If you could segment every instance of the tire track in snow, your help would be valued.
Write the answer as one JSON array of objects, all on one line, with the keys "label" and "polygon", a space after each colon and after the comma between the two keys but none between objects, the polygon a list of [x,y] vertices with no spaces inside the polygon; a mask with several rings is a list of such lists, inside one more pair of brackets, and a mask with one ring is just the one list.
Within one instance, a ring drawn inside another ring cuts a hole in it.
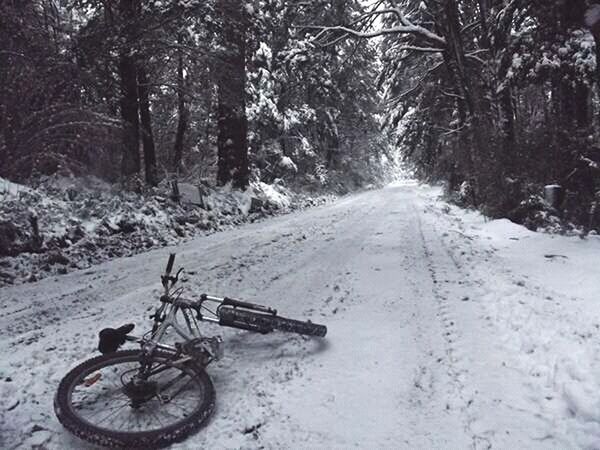
[{"label": "tire track in snow", "polygon": [[[264,439],[265,434],[272,437],[274,427],[300,432],[289,416],[279,414],[281,398],[290,394],[291,384],[299,379],[309,384],[303,390],[311,391],[310,381],[311,375],[305,371],[325,349],[327,342],[294,335],[277,335],[262,336],[242,331],[234,331],[227,336],[225,349],[226,359],[220,367],[209,367],[209,373],[214,376],[218,392],[226,391],[231,383],[250,386],[253,394],[242,399],[219,394],[218,409],[219,416],[217,428],[229,428],[222,445],[229,446],[228,442],[236,442],[240,435],[244,435],[245,447],[260,448],[264,445],[273,447],[273,441]],[[342,291],[336,283],[339,261],[329,258],[338,245],[334,237],[341,228],[348,227],[355,217],[350,217],[349,210],[342,210],[305,228],[291,226],[272,235],[265,244],[253,246],[252,251],[241,256],[237,255],[220,268],[215,276],[227,282],[228,289],[242,298],[276,307],[283,302],[288,304],[280,314],[295,318],[306,318],[316,317],[316,321],[332,314],[326,301],[320,306],[321,291],[312,292],[311,287],[329,286],[335,294]],[[310,277],[310,286],[305,286],[307,299],[301,298],[297,305],[290,304],[289,299],[273,298],[272,293],[298,293],[298,283],[303,283],[306,277]],[[195,446],[211,447],[215,442],[199,434],[194,442]],[[225,269],[233,275],[226,281],[222,270]],[[195,282],[198,293],[203,288]],[[371,210],[367,209],[363,214],[368,215]],[[285,439],[280,445],[285,446]]]},{"label": "tire track in snow", "polygon": [[[467,366],[472,369],[476,366],[489,368],[484,372],[476,370],[477,378],[471,377],[465,388],[473,402],[470,408],[470,427],[476,435],[483,436],[495,447],[505,448],[520,435],[520,445],[532,448],[568,448],[574,446],[553,416],[560,407],[556,399],[561,393],[549,392],[547,385],[550,372],[539,359],[544,353],[532,346],[527,352],[527,342],[539,341],[538,335],[556,335],[556,323],[540,324],[537,318],[543,316],[542,312],[568,299],[553,296],[546,288],[524,280],[528,278],[510,271],[491,243],[470,235],[470,231],[457,208],[425,198],[425,210],[433,220],[428,220],[441,245],[468,282],[469,291],[464,303],[457,301],[461,322],[470,320],[480,322],[478,335],[473,335],[474,328],[470,326],[467,335]],[[561,347],[554,339],[544,340],[544,345]],[[488,445],[484,440],[480,445]]]},{"label": "tire track in snow", "polygon": [[[466,388],[469,379],[469,371],[463,356],[465,346],[461,338],[459,319],[452,304],[459,299],[449,298],[443,290],[443,286],[449,284],[460,285],[466,297],[470,291],[471,285],[463,280],[469,279],[457,258],[448,250],[434,224],[428,236],[436,236],[428,240],[424,231],[424,225],[419,211],[415,208],[418,232],[426,261],[426,265],[432,284],[432,289],[437,308],[437,317],[442,326],[442,332],[446,347],[448,373],[454,385],[449,387],[456,392],[461,404],[457,406],[463,414],[464,430],[471,436],[473,449],[492,449],[492,444],[488,437],[473,430],[471,424],[475,421],[469,410],[474,400]],[[440,268],[434,258],[444,257],[446,263]],[[447,273],[449,268],[452,273]],[[451,409],[451,404],[446,406]]]}]

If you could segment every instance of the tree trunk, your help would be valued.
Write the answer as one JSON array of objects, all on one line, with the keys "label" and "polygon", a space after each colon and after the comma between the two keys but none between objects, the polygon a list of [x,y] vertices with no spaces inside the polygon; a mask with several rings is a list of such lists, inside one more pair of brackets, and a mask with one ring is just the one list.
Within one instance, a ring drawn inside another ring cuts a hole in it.
[{"label": "tree trunk", "polygon": [[125,126],[123,148],[122,173],[125,177],[140,172],[139,135],[139,122],[137,88],[137,78],[135,61],[131,51],[131,36],[136,13],[135,0],[120,0],[119,7],[120,15],[124,37],[127,43],[123,47],[120,52],[118,68],[121,82],[121,98],[120,102],[121,110],[121,116]]},{"label": "tree trunk", "polygon": [[135,65],[132,56],[121,55],[119,63],[119,73],[121,80],[121,116],[125,126],[123,147],[122,174],[128,176],[139,172],[140,168],[139,141],[139,128],[136,75]]},{"label": "tree trunk", "polygon": [[490,7],[489,0],[478,0],[479,6],[479,11],[481,27],[481,42],[484,48],[489,48],[490,46],[489,16],[490,12]]},{"label": "tree trunk", "polygon": [[175,139],[172,161],[172,170],[177,173],[181,167],[181,162],[183,154],[184,140],[188,124],[188,119],[189,113],[185,101],[185,82],[182,52],[180,50],[178,57],[177,87],[178,103],[178,124]]},{"label": "tree trunk", "polygon": [[477,149],[468,137],[471,130],[476,131],[474,107],[470,90],[471,86],[467,78],[463,46],[460,34],[461,29],[457,6],[455,0],[445,0],[440,14],[442,23],[444,28],[443,32],[447,42],[446,49],[443,53],[443,58],[451,80],[454,85],[455,92],[458,96],[456,100],[459,119],[459,130],[458,135],[460,151],[463,155],[459,163],[468,173],[472,172],[475,162]]},{"label": "tree trunk", "polygon": [[[0,104],[0,127],[4,140],[4,145],[0,145],[0,161],[4,162],[2,165],[4,170],[7,170],[6,164],[7,166],[9,152],[13,151],[15,145],[13,119],[14,115],[6,103],[3,101]],[[4,100],[7,96],[2,95],[1,100]]]},{"label": "tree trunk", "polygon": [[139,103],[142,133],[142,138],[144,155],[145,173],[146,182],[152,186],[156,186],[158,181],[156,170],[156,158],[155,147],[152,130],[149,97],[149,83],[145,69],[140,64],[137,68]]},{"label": "tree trunk", "polygon": [[588,127],[590,123],[589,116],[589,104],[590,90],[586,84],[581,82],[576,83],[575,92],[574,105],[576,112],[575,114],[578,127],[583,128]]},{"label": "tree trunk", "polygon": [[[600,23],[594,31],[595,51],[596,61],[600,61]],[[600,91],[600,64],[596,63],[596,85],[597,91]],[[597,116],[599,120],[597,126],[600,126],[600,113]]]},{"label": "tree trunk", "polygon": [[501,121],[502,135],[504,143],[503,147],[505,152],[509,152],[511,151],[516,139],[515,132],[515,122],[514,111],[511,88],[507,85],[499,94],[499,100]]},{"label": "tree trunk", "polygon": [[455,0],[444,0],[444,14],[446,22],[447,55],[447,59],[459,90],[459,94],[465,103],[466,109],[469,115],[473,116],[475,112],[475,107],[470,90],[471,84],[467,78],[464,50],[461,35],[461,28],[459,16],[458,7]]},{"label": "tree trunk", "polygon": [[445,61],[456,87],[457,92],[461,98],[458,100],[459,106],[459,114],[462,107],[465,118],[464,129],[459,132],[459,145],[465,156],[465,167],[475,182],[474,201],[485,201],[492,183],[497,183],[501,177],[504,169],[500,163],[497,149],[490,143],[493,135],[492,105],[488,98],[484,83],[479,72],[481,68],[475,69],[467,64],[463,40],[461,32],[462,27],[459,8],[457,0],[443,0],[443,25],[445,29],[446,47],[444,54]]},{"label": "tree trunk", "polygon": [[501,87],[498,93],[499,113],[500,111],[501,134],[504,160],[506,164],[511,164],[510,156],[516,143],[515,120],[515,112],[512,99],[512,89],[509,83],[505,81],[507,73],[511,65],[512,61],[510,54],[504,48],[498,48],[498,44],[495,45],[498,52],[504,52],[500,58],[500,64],[496,73],[496,83],[499,83]]},{"label": "tree trunk", "polygon": [[239,0],[218,0],[217,9],[221,15],[221,43],[224,48],[221,52],[217,67],[218,87],[218,134],[217,138],[218,152],[218,166],[217,181],[221,186],[231,181],[234,187],[242,189],[248,186],[249,178],[249,170],[247,132],[247,120],[245,110],[245,85],[246,81],[245,62],[245,49],[246,11],[243,3]]}]

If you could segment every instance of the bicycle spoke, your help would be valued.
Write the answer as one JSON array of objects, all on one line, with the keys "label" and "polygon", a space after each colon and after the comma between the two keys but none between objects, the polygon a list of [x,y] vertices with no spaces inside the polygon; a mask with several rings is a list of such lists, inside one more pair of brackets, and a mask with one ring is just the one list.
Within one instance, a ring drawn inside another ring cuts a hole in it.
[{"label": "bicycle spoke", "polygon": [[185,408],[176,403],[172,403],[172,405],[180,410],[182,418],[188,417],[190,413],[190,408]]},{"label": "bicycle spoke", "polygon": [[139,414],[133,414],[133,415],[135,418],[136,424],[137,424],[139,429],[142,429],[142,425],[140,421],[140,418]]},{"label": "bicycle spoke", "polygon": [[188,412],[188,410],[180,405],[179,403],[171,401],[169,404],[174,406],[178,408],[186,413]]},{"label": "bicycle spoke", "polygon": [[181,420],[181,416],[176,415],[176,411],[171,411],[172,408],[170,408],[171,405],[172,404],[168,403],[163,405],[155,411],[163,416],[167,416],[168,420],[173,420],[169,418],[175,418],[177,422],[178,421]]},{"label": "bicycle spoke", "polygon": [[116,409],[121,408],[124,406],[128,405],[129,401],[123,401],[117,405],[113,405],[109,407],[106,407],[97,411],[89,417],[90,419],[95,417],[102,413],[103,412],[109,411],[113,411]]},{"label": "bicycle spoke", "polygon": [[117,429],[120,430],[122,430],[124,425],[129,422],[131,422],[131,420],[129,416],[125,416],[125,417],[121,423],[118,427]]},{"label": "bicycle spoke", "polygon": [[121,408],[116,409],[116,410],[105,417],[96,424],[99,425],[104,422],[104,421],[110,417],[114,416],[117,412],[121,411],[123,408],[127,406],[127,404],[125,404],[120,407]]},{"label": "bicycle spoke", "polygon": [[127,401],[128,399],[122,391],[121,388],[118,388],[110,391],[106,390],[102,390],[99,392],[92,392],[85,390],[80,393],[84,396],[84,398],[76,400],[72,403],[74,407],[80,406],[83,407],[93,405],[103,401],[107,401],[111,403],[115,401]]},{"label": "bicycle spoke", "polygon": [[193,380],[190,376],[190,379],[178,390],[172,395],[171,394],[171,398],[175,398],[180,393],[191,383],[189,382],[193,382]]},{"label": "bicycle spoke", "polygon": [[165,383],[164,384],[162,387],[163,389],[161,390],[165,391],[168,390],[171,386],[175,385],[179,380],[188,375],[188,374],[184,372],[177,375],[171,380]]},{"label": "bicycle spoke", "polygon": [[150,411],[154,417],[156,417],[162,428],[163,427],[164,427],[163,423],[162,422],[158,416],[157,416],[155,411],[153,410],[155,409],[151,409]]}]

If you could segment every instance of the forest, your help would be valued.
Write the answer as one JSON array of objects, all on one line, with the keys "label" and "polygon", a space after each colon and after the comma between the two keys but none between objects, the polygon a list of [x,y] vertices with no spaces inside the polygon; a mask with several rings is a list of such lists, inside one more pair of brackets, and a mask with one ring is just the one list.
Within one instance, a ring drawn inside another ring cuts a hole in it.
[{"label": "forest", "polygon": [[600,449],[600,47],[600,0],[0,0],[0,415],[0,449],[164,448],[299,449]]},{"label": "forest", "polygon": [[598,187],[600,114],[599,83],[600,6],[592,1],[460,0],[334,1],[234,0],[6,0],[0,7],[0,176],[17,182],[48,174],[94,175],[134,191],[143,191],[167,179],[201,180],[244,190],[252,180],[280,181],[296,187],[344,192],[384,181],[399,157],[423,179],[444,183],[450,196],[463,205],[477,207],[490,217],[506,217],[534,228],[548,220],[548,207],[542,200],[544,185],[561,184],[563,191],[554,211],[564,223],[587,224]]}]

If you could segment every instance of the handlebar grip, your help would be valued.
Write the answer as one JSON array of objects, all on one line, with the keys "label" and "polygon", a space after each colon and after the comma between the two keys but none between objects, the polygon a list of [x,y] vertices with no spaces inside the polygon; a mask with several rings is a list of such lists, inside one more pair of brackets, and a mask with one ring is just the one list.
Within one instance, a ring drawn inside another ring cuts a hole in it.
[{"label": "handlebar grip", "polygon": [[175,253],[170,253],[168,263],[166,269],[166,274],[168,275],[170,274],[174,264],[175,257]]}]

